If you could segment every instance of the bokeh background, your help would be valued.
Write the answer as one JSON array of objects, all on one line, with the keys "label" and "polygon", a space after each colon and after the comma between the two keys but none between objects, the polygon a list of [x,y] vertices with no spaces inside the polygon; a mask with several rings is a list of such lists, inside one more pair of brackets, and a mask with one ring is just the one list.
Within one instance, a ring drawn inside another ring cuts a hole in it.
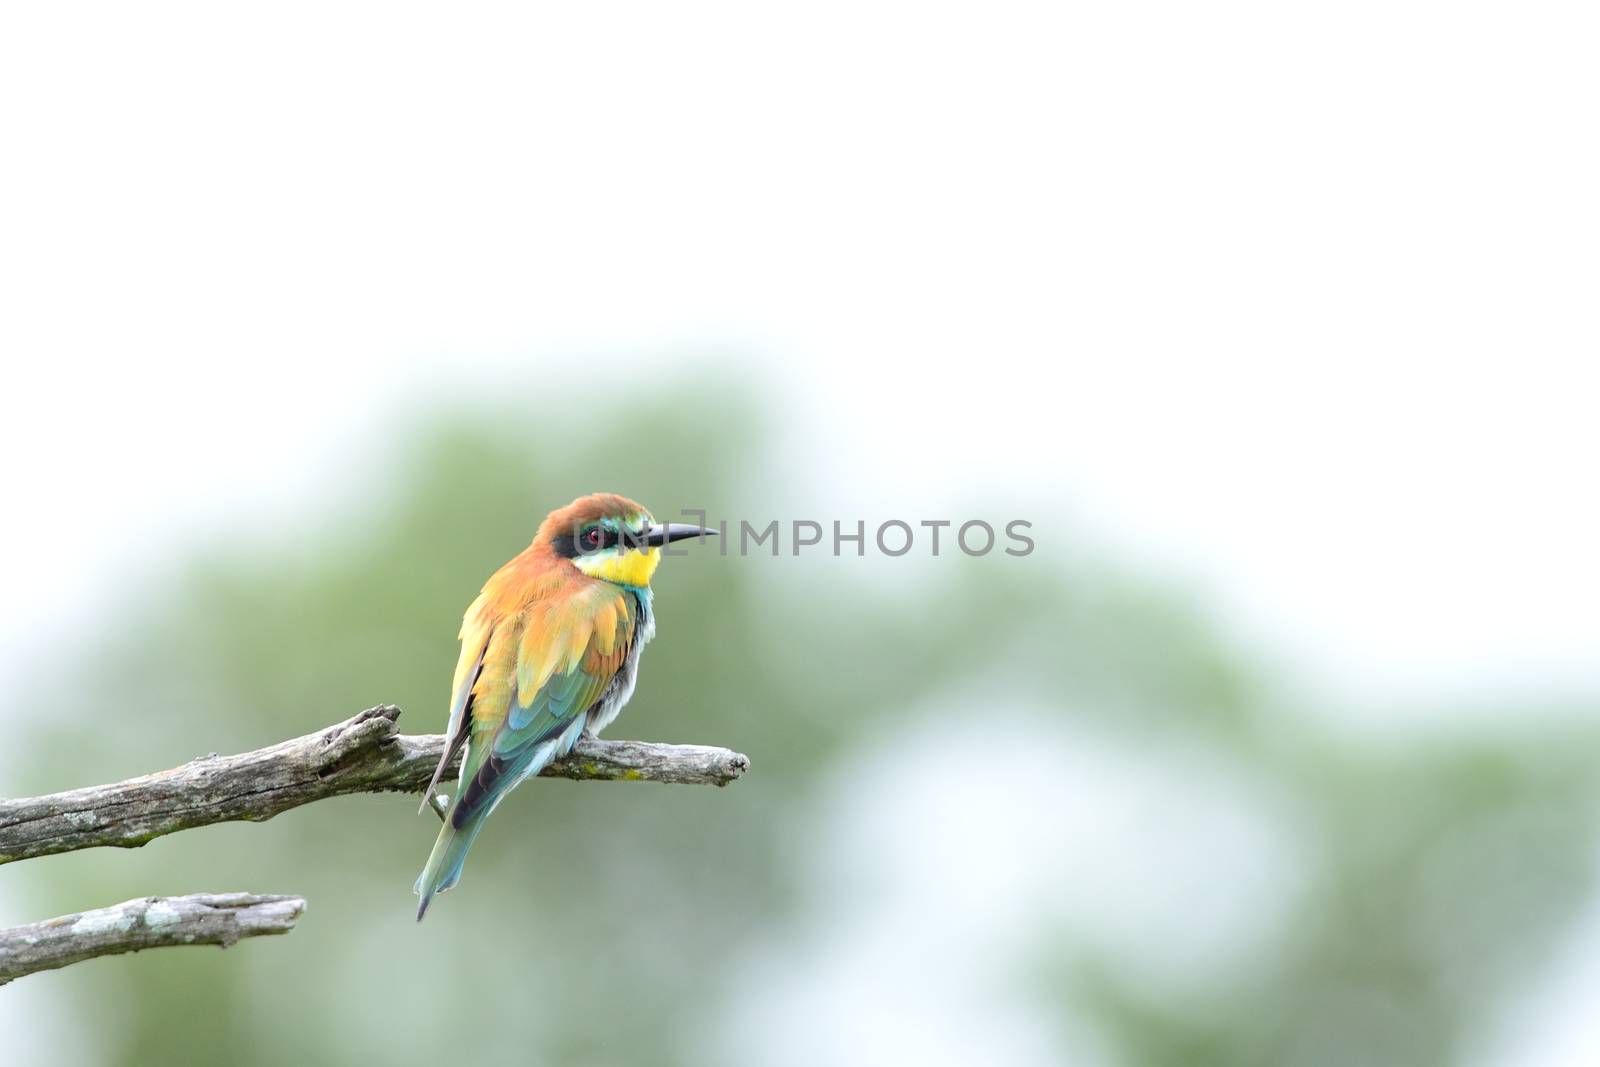
[{"label": "bokeh background", "polygon": [[1581,5],[1404,3],[1291,9],[1272,4],[637,6],[559,12],[514,5],[12,6],[0,14],[0,392],[1,795],[56,791],[267,744],[392,701],[411,732],[440,730],[461,609],[551,508],[597,488],[734,521],[1031,520],[1031,557],[779,555],[673,557],[656,578],[660,632],[615,737],[723,744],[751,755],[752,773],[728,790],[534,781],[503,804],[456,890],[418,927],[409,888],[437,827],[402,796],[340,798],[272,819],[0,867],[0,925],[151,894],[240,889],[305,894],[311,908],[290,937],[87,962],[0,989],[0,1063],[535,1063],[1585,1066],[1600,1056],[1589,1014],[1600,971],[1600,665],[1596,387],[1596,15]]}]

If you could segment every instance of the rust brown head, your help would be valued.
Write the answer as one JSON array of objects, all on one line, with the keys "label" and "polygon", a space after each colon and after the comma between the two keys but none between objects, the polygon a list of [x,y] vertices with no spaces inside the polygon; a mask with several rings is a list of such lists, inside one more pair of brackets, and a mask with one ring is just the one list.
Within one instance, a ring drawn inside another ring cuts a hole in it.
[{"label": "rust brown head", "polygon": [[661,556],[661,546],[672,541],[711,533],[697,526],[678,524],[656,524],[650,513],[639,503],[617,494],[597,493],[579,498],[552,513],[541,524],[533,544],[569,561],[587,575],[625,586],[647,587]]}]

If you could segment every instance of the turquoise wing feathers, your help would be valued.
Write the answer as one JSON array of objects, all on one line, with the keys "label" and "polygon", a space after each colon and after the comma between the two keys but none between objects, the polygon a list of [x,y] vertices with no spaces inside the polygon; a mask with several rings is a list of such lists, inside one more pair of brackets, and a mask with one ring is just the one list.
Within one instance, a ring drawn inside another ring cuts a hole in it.
[{"label": "turquoise wing feathers", "polygon": [[459,689],[455,697],[463,711],[458,734],[469,745],[457,791],[430,859],[417,881],[420,920],[433,896],[457,884],[467,853],[488,816],[510,790],[553,760],[566,756],[583,732],[589,710],[601,701],[621,670],[635,636],[636,616],[623,593],[613,587],[595,587],[555,604],[536,604],[484,634],[482,649],[469,669],[465,637],[459,678],[470,677],[464,702]]}]

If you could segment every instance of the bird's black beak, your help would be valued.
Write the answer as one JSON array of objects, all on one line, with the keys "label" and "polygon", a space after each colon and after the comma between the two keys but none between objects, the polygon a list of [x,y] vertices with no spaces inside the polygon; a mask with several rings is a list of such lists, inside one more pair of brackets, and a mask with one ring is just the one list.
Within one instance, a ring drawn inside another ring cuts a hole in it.
[{"label": "bird's black beak", "polygon": [[669,523],[654,526],[644,533],[643,540],[647,546],[658,547],[673,542],[693,537],[715,536],[717,531],[690,524]]}]

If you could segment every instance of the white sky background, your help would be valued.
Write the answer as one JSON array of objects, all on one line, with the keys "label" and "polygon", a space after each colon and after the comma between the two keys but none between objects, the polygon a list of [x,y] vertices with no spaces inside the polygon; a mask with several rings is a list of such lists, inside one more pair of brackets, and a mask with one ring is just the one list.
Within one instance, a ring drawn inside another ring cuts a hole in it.
[{"label": "white sky background", "polygon": [[[1600,693],[1600,493],[1596,493],[1600,141],[1594,136],[1599,18],[1587,4],[1057,5],[645,5],[535,13],[526,5],[421,9],[320,3],[247,10],[219,5],[10,5],[0,17],[0,477],[8,519],[0,529],[0,687],[17,692],[33,652],[52,645],[110,582],[128,582],[215,524],[293,530],[295,504],[365,468],[359,443],[420,389],[491,390],[577,350],[638,356],[714,349],[760,360],[793,448],[797,515],[938,517],[980,500],[1000,511],[1064,518],[1131,566],[1179,575],[1203,588],[1219,618],[1378,729],[1405,713],[1512,693]],[[651,374],[636,367],[555,377],[551,396],[647,390]]]}]

